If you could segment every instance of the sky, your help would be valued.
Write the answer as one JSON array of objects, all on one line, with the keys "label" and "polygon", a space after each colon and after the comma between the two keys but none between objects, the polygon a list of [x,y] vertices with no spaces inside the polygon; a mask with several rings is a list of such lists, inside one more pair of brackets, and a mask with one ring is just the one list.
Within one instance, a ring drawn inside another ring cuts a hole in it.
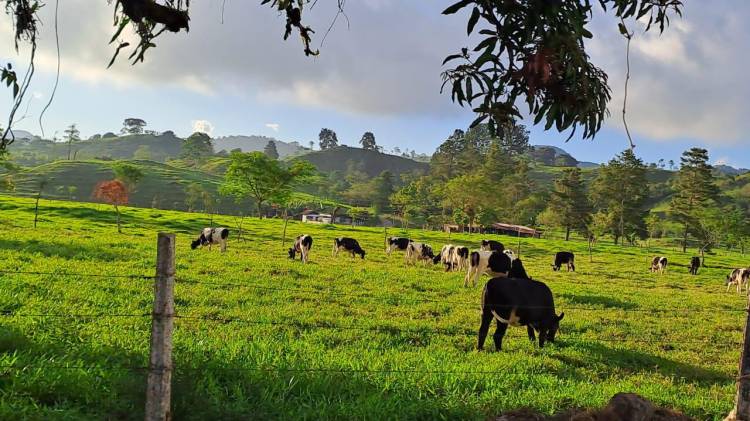
[{"label": "sky", "polygon": [[[355,146],[365,131],[372,131],[387,151],[395,147],[430,154],[455,128],[466,128],[474,118],[472,112],[451,102],[449,94],[440,94],[442,59],[472,42],[466,35],[466,15],[444,16],[440,13],[452,0],[359,0],[345,3],[346,16],[340,16],[323,43],[323,36],[336,14],[333,0],[321,1],[303,17],[316,31],[313,46],[322,52],[318,57],[305,57],[297,34],[283,41],[284,16],[257,1],[227,0],[222,16],[222,0],[192,1],[189,33],[164,33],[147,53],[145,62],[132,66],[122,56],[111,69],[106,68],[115,48],[107,43],[113,34],[111,5],[104,1],[64,0],[58,18],[62,70],[58,89],[43,122],[46,137],[61,136],[65,126],[76,122],[84,137],[109,131],[118,132],[125,117],[142,117],[153,131],[172,130],[185,137],[197,129],[216,137],[230,135],[264,135],[305,144],[316,140],[322,126],[335,130],[341,143]],[[641,22],[628,22],[636,32],[631,47],[631,70],[627,117],[638,155],[647,162],[678,160],[681,152],[693,146],[708,148],[712,162],[750,168],[750,88],[745,75],[750,63],[746,50],[750,42],[750,2],[735,0],[716,2],[687,0],[683,19],[675,18],[663,35],[653,30],[645,34]],[[581,161],[605,162],[628,146],[621,119],[625,63],[625,42],[612,18],[596,8],[590,28],[595,37],[585,45],[594,63],[608,73],[613,99],[609,106],[611,116],[594,140],[572,139],[565,144],[567,135],[530,126],[532,143],[559,146]],[[52,93],[57,59],[54,32],[54,2],[39,12],[42,23],[35,78],[16,127],[40,135],[39,114]],[[8,17],[0,17],[0,62],[9,62],[23,70],[29,51],[15,51]],[[0,91],[0,116],[7,115],[11,102],[10,90]],[[134,39],[127,28],[122,39]]]}]

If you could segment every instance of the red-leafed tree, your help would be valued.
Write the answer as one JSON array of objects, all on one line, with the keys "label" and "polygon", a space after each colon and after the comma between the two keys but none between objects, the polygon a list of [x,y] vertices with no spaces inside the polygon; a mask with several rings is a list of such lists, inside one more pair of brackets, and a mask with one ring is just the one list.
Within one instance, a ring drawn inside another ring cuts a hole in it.
[{"label": "red-leafed tree", "polygon": [[121,233],[121,223],[119,206],[128,204],[128,188],[122,181],[118,180],[101,181],[95,186],[94,193],[94,197],[105,202],[113,205],[115,209],[117,217],[117,225],[118,233]]}]

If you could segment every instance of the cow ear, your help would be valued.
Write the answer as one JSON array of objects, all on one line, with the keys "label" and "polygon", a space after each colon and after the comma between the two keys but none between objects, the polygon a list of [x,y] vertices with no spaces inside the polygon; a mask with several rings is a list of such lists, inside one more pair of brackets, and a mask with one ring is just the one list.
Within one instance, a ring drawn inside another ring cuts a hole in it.
[{"label": "cow ear", "polygon": [[564,312],[561,312],[559,316],[557,318],[558,322],[562,320],[564,316]]}]

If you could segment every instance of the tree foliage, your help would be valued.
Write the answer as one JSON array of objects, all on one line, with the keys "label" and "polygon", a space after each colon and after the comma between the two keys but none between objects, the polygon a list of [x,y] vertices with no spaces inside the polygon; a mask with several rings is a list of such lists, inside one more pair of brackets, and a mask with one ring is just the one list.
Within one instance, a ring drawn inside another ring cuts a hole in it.
[{"label": "tree foliage", "polygon": [[[491,131],[522,117],[517,105],[525,103],[536,124],[545,121],[545,129],[555,128],[562,132],[572,127],[571,138],[578,127],[583,127],[583,138],[593,138],[608,114],[607,104],[611,97],[606,73],[592,64],[585,48],[585,40],[594,37],[588,28],[592,14],[591,0],[549,1],[523,1],[461,0],[444,9],[443,14],[453,14],[463,9],[472,10],[467,24],[467,34],[479,40],[473,48],[464,48],[458,53],[446,57],[444,64],[451,62],[460,63],[443,73],[443,89],[450,89],[453,100],[461,105],[470,105],[478,116],[473,125],[487,120]],[[667,0],[656,2],[649,0],[598,0],[604,11],[611,10],[617,18],[648,19],[647,31],[654,22],[663,31],[671,13],[681,14],[681,0]]]},{"label": "tree foliage", "polygon": [[336,147],[338,146],[338,139],[336,134],[334,131],[327,128],[322,128],[319,134],[319,145],[321,150],[324,150]]},{"label": "tree foliage", "polygon": [[120,181],[125,184],[129,192],[133,191],[135,187],[140,181],[144,175],[143,171],[137,166],[124,162],[117,162],[112,165],[112,169],[115,175],[115,179]]},{"label": "tree foliage", "polygon": [[271,140],[265,145],[264,150],[264,154],[271,159],[278,160],[279,158],[279,154],[276,145],[274,141]]},{"label": "tree foliage", "polygon": [[314,167],[307,161],[297,160],[288,168],[284,167],[279,161],[271,159],[261,152],[241,153],[234,152],[230,156],[230,164],[225,175],[224,181],[220,189],[221,194],[235,197],[238,201],[249,197],[254,199],[258,209],[258,216],[262,218],[262,206],[268,201],[279,204],[287,202],[294,187],[312,175],[315,171]]},{"label": "tree foliage", "polygon": [[377,150],[377,146],[374,134],[373,133],[368,131],[364,133],[360,141],[360,143],[363,149],[368,150]]},{"label": "tree foliage", "polygon": [[138,135],[144,133],[144,130],[147,124],[146,121],[139,118],[126,118],[123,122],[123,128],[121,129],[121,133],[124,134]]},{"label": "tree foliage", "polygon": [[121,226],[121,219],[119,207],[127,204],[129,199],[127,186],[121,180],[110,180],[97,183],[94,189],[94,197],[97,199],[109,204],[113,205],[117,216],[117,225],[118,233],[122,233]]},{"label": "tree foliage", "polygon": [[67,159],[71,161],[71,155],[72,143],[80,141],[80,132],[77,128],[75,123],[67,127],[64,132],[64,138],[68,146],[68,154]]},{"label": "tree foliage", "polygon": [[551,194],[548,210],[554,215],[556,225],[565,229],[566,234],[565,239],[568,240],[572,229],[583,233],[587,233],[588,227],[591,221],[591,209],[586,192],[585,186],[581,177],[581,170],[578,168],[566,168],[558,179],[556,179],[554,189]]},{"label": "tree foliage", "polygon": [[680,168],[674,180],[673,185],[674,194],[670,203],[670,212],[672,217],[682,225],[683,229],[682,235],[683,239],[683,253],[686,249],[688,237],[691,234],[699,236],[701,214],[708,208],[715,206],[718,198],[718,189],[715,182],[712,166],[708,164],[709,157],[706,149],[694,147],[682,154]]},{"label": "tree foliage", "polygon": [[641,159],[637,158],[631,149],[627,149],[604,165],[600,167],[591,189],[591,198],[597,213],[601,215],[597,220],[602,234],[611,234],[616,245],[621,238],[626,238],[632,243],[636,236],[644,238],[647,231],[645,219],[646,214],[645,203],[649,195],[649,189],[646,177],[646,167]]},{"label": "tree foliage", "polygon": [[180,158],[190,162],[191,163],[201,163],[214,154],[213,144],[210,137],[206,133],[200,132],[195,132],[183,141],[180,156]]}]

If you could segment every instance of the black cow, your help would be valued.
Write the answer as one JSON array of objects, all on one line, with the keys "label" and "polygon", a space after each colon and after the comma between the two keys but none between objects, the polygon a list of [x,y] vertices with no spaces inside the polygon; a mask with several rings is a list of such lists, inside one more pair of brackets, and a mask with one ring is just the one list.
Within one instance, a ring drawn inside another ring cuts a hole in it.
[{"label": "black cow", "polygon": [[195,240],[191,242],[191,249],[195,249],[199,246],[203,246],[208,245],[209,251],[212,244],[219,244],[222,253],[226,251],[227,239],[230,231],[226,228],[204,228],[201,232],[200,236]]},{"label": "black cow", "polygon": [[[539,338],[539,346],[543,347],[546,341],[553,342],[564,314],[556,315],[552,293],[548,286],[544,283],[527,279],[497,277],[488,281],[484,288],[482,299],[482,317],[478,337],[478,349],[482,351],[492,320],[496,319],[497,327],[493,337],[497,351],[501,350],[503,338],[508,326],[527,326],[528,339],[535,341],[535,331]],[[507,273],[511,268],[511,260],[501,253],[497,254],[504,257],[504,268]]]},{"label": "black cow", "polygon": [[453,263],[454,269],[463,270],[467,268],[468,266],[469,251],[468,247],[462,246],[456,246],[453,251]]},{"label": "black cow", "polygon": [[503,244],[497,241],[493,240],[482,240],[480,249],[486,251],[497,251],[502,252],[506,249],[505,248]]},{"label": "black cow", "polygon": [[512,278],[523,279],[527,279],[531,280],[532,278],[527,274],[520,258],[516,258],[511,260],[511,269],[509,273],[508,277]]},{"label": "black cow", "polygon": [[575,271],[574,258],[575,260],[574,254],[570,252],[557,252],[555,256],[554,264],[552,264],[553,271],[559,271],[562,265],[566,264],[568,271]]},{"label": "black cow", "polygon": [[333,256],[337,256],[342,249],[350,253],[352,258],[358,253],[363,260],[365,257],[365,252],[360,246],[357,240],[352,238],[342,237],[334,239]]},{"label": "black cow", "polygon": [[389,237],[387,240],[388,244],[386,248],[386,252],[389,256],[392,251],[398,250],[401,251],[406,251],[407,247],[413,241],[409,238],[397,237]]},{"label": "black cow", "polygon": [[304,234],[296,237],[295,242],[293,247],[288,250],[289,258],[295,259],[296,253],[300,253],[300,258],[304,264],[308,262],[309,253],[313,243],[313,238],[309,235]]},{"label": "black cow", "polygon": [[693,275],[697,275],[699,267],[701,266],[701,261],[699,257],[695,256],[691,258],[689,273]]},{"label": "black cow", "polygon": [[428,262],[432,260],[434,262],[435,257],[436,257],[432,249],[428,244],[416,242],[411,241],[408,245],[405,256],[405,262],[414,264],[418,261]]}]

